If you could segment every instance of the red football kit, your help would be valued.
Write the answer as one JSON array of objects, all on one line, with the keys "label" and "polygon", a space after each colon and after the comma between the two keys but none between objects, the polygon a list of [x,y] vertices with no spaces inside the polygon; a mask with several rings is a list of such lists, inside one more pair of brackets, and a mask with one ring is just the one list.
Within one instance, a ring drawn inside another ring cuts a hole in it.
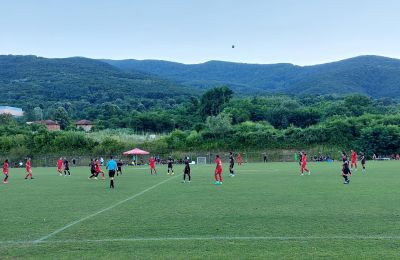
[{"label": "red football kit", "polygon": [[62,172],[63,160],[58,159],[60,160],[57,161],[57,168],[58,172],[62,173],[60,172]]},{"label": "red football kit", "polygon": [[155,168],[155,159],[154,158],[150,158],[149,161],[150,168],[153,169]]},{"label": "red football kit", "polygon": [[220,158],[217,158],[216,161],[215,179],[218,183],[218,181],[221,182],[222,182],[222,163]]},{"label": "red football kit", "polygon": [[6,161],[3,165],[3,173],[6,175],[8,175],[9,171],[9,163],[7,162]]}]

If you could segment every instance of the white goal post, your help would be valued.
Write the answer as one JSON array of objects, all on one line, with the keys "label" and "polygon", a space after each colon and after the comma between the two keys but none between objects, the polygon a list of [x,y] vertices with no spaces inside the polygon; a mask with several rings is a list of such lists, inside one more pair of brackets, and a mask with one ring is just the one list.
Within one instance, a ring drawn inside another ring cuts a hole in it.
[{"label": "white goal post", "polygon": [[207,164],[207,160],[206,157],[197,157],[197,164]]}]

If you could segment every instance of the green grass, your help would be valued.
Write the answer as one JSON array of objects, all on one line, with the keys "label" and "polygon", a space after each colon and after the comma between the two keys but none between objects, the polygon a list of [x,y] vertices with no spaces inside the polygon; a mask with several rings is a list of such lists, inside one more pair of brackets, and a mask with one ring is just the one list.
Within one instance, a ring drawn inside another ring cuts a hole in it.
[{"label": "green grass", "polygon": [[[159,176],[149,176],[147,168],[125,168],[124,176],[116,178],[116,190],[109,190],[107,181],[88,180],[89,168],[72,168],[73,177],[59,177],[54,168],[33,168],[34,180],[24,180],[24,169],[11,169],[9,184],[0,186],[0,259],[30,258],[35,259],[133,259],[208,259],[311,259],[315,258],[340,259],[394,259],[399,257],[400,239],[400,162],[368,162],[367,174],[362,175],[361,170],[352,175],[350,185],[342,185],[339,163],[311,163],[312,176],[299,176],[297,163],[249,164],[236,168],[237,176],[233,178],[228,177],[226,164],[224,170],[225,183],[220,187],[213,184],[213,166],[192,167],[193,182],[189,184],[181,184],[181,175],[174,177],[166,176],[166,166],[158,166]],[[79,222],[51,236],[46,236],[75,221]],[[109,207],[109,209],[86,219],[82,219]],[[176,165],[176,173],[182,173],[182,167]]]}]

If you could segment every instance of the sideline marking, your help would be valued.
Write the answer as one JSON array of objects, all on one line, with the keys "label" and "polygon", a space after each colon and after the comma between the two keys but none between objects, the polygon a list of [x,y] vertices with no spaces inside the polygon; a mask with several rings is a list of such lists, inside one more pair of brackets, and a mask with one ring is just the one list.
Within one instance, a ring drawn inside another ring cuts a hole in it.
[{"label": "sideline marking", "polygon": [[116,203],[113,205],[103,209],[99,211],[82,218],[72,222],[63,227],[56,230],[52,232],[47,235],[40,238],[31,242],[32,243],[39,243],[63,231],[68,228],[84,221],[95,216],[112,209],[124,203],[142,195],[147,192],[171,180],[181,175],[176,175],[175,177],[169,178],[150,187],[134,195]]},{"label": "sideline marking", "polygon": [[275,240],[279,241],[296,240],[337,240],[348,239],[353,240],[357,239],[364,240],[400,240],[400,236],[386,236],[376,235],[366,236],[360,235],[350,236],[340,235],[338,236],[335,235],[331,236],[253,236],[242,236],[226,237],[222,236],[208,237],[167,237],[139,238],[120,238],[98,239],[66,240],[55,240],[45,241],[45,239],[40,240],[28,241],[0,241],[0,245],[3,244],[36,244],[43,243],[47,244],[76,243],[87,243],[110,242],[125,242],[123,241],[132,242],[159,241],[190,241],[190,240],[194,241],[198,240],[202,241],[213,240]]}]

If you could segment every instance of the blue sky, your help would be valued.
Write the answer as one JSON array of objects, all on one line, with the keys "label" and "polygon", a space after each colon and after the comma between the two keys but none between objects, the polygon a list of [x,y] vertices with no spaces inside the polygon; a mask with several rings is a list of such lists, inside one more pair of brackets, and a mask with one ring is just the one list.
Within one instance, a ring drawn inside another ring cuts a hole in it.
[{"label": "blue sky", "polygon": [[[252,63],[271,63],[288,62],[300,65],[317,64],[365,54],[371,54],[400,58],[400,1],[388,0],[263,0],[130,0],[1,0],[0,5],[0,54],[31,54],[47,57],[59,57],[82,56],[93,58],[128,59],[161,59],[189,63],[197,63],[209,60],[221,60]],[[231,49],[233,43],[237,48]]]}]

